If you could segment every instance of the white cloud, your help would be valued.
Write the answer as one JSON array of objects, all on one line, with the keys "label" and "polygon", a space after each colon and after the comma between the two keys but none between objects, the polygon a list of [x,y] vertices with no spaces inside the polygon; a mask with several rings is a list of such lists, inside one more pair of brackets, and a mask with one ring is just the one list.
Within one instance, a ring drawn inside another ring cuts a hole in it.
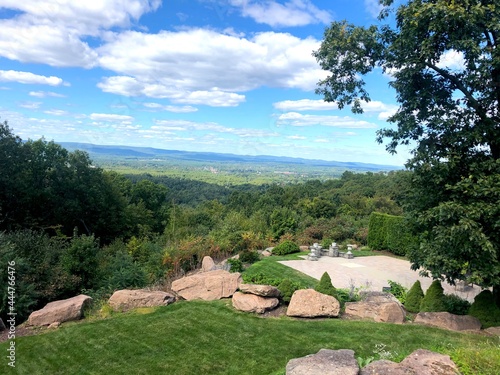
[{"label": "white cloud", "polygon": [[131,116],[126,115],[110,114],[93,113],[88,117],[91,119],[97,121],[109,121],[113,122],[114,121],[118,121],[122,122],[124,121],[129,122],[134,120],[135,119]]},{"label": "white cloud", "polygon": [[266,130],[249,128],[240,128],[226,127],[216,123],[211,122],[203,123],[181,120],[155,120],[156,125],[151,127],[151,130],[172,132],[179,131],[207,131],[211,132],[232,134],[241,137],[276,137],[280,135]]},{"label": "white cloud", "polygon": [[43,84],[53,86],[58,86],[65,83],[61,78],[53,76],[48,77],[46,76],[34,74],[30,72],[17,71],[11,70],[0,70],[0,81],[13,82],[24,84]]},{"label": "white cloud", "polygon": [[364,0],[365,8],[368,13],[373,17],[376,18],[379,16],[380,12],[383,8],[383,7],[379,2],[379,0]]},{"label": "white cloud", "polygon": [[296,101],[289,100],[273,103],[273,106],[277,109],[285,111],[293,111],[326,110],[333,110],[338,109],[336,103],[328,102],[321,100],[302,99],[300,100],[294,100]]},{"label": "white cloud", "polygon": [[62,67],[75,66],[89,68],[95,67],[97,59],[97,53],[82,39],[87,36],[101,37],[105,36],[105,31],[115,27],[125,27],[130,26],[132,20],[138,20],[142,14],[157,9],[162,0],[111,0],[89,1],[59,0],[25,0],[21,1],[11,0],[3,0],[0,4],[0,8],[22,12],[13,18],[0,20],[0,56],[23,62],[47,64],[53,66]]},{"label": "white cloud", "polygon": [[322,138],[318,138],[314,140],[314,142],[319,143],[329,143],[330,141],[330,140]]},{"label": "white cloud", "polygon": [[294,0],[288,1],[283,4],[272,0],[230,0],[231,4],[239,8],[242,16],[252,18],[255,22],[269,25],[273,27],[279,27],[302,26],[320,23],[327,24],[332,21],[333,17],[329,11],[318,9],[310,0]]},{"label": "white cloud", "polygon": [[51,110],[47,110],[43,112],[50,115],[59,116],[63,116],[68,114],[68,112],[63,110],[53,109]]},{"label": "white cloud", "polygon": [[365,113],[378,113],[377,119],[382,120],[387,120],[388,118],[396,113],[399,107],[396,105],[390,104],[386,104],[382,102],[378,101],[372,101],[368,102],[362,102],[361,105]]},{"label": "white cloud", "polygon": [[40,102],[23,102],[19,104],[18,105],[18,106],[23,108],[30,109],[38,109],[42,103]]},{"label": "white cloud", "polygon": [[53,92],[43,91],[33,91],[29,92],[29,94],[30,96],[39,97],[37,98],[53,97],[61,98],[66,97],[65,95]]},{"label": "white cloud", "polygon": [[439,61],[436,65],[441,68],[446,68],[454,70],[463,70],[465,67],[465,59],[463,53],[453,50],[449,50],[444,52]]},{"label": "white cloud", "polygon": [[319,125],[324,126],[344,128],[357,128],[361,129],[376,128],[376,125],[365,121],[355,120],[351,117],[327,116],[309,115],[305,115],[295,112],[290,112],[282,114],[277,118],[277,126],[294,126],[299,127]]},{"label": "white cloud", "polygon": [[327,73],[319,68],[311,52],[319,47],[320,42],[312,38],[301,39],[286,33],[265,32],[257,34],[249,39],[228,35],[205,29],[191,29],[178,32],[163,31],[157,34],[149,34],[131,31],[115,35],[114,39],[98,49],[101,66],[120,75],[105,78],[97,85],[104,91],[127,96],[143,96],[157,98],[170,98],[174,103],[191,104],[205,104],[215,106],[235,106],[246,99],[240,93],[264,86],[273,87],[298,88],[304,90],[313,90],[319,80],[325,77]]},{"label": "white cloud", "polygon": [[157,103],[153,103],[147,102],[149,103],[143,103],[143,106],[152,110],[157,111],[167,111],[177,113],[187,113],[194,112],[198,111],[198,109],[194,107],[190,106],[182,106],[164,105]]},{"label": "white cloud", "polygon": [[289,139],[298,140],[303,140],[307,139],[307,138],[303,136],[293,135],[292,136],[288,136],[285,138]]}]

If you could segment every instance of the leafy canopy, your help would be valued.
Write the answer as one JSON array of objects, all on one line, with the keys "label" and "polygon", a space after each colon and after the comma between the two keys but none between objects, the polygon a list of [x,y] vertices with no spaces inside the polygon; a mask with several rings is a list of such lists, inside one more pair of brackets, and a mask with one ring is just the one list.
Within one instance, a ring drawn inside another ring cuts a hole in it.
[{"label": "leafy canopy", "polygon": [[492,286],[500,302],[500,160],[500,2],[496,0],[410,0],[396,9],[392,8],[393,0],[381,0],[383,7],[377,26],[359,27],[345,21],[333,23],[325,32],[324,39],[319,49],[313,53],[322,68],[332,73],[318,84],[317,93],[322,95],[326,101],[337,102],[339,109],[350,105],[354,114],[363,112],[361,102],[370,100],[363,77],[377,68],[392,76],[390,84],[396,91],[399,109],[388,121],[396,126],[378,131],[377,137],[380,144],[388,137],[387,150],[393,154],[399,145],[407,145],[412,148],[412,156],[406,166],[414,172],[411,190],[407,198],[407,208],[420,236],[420,248],[409,253],[414,269],[422,267],[435,278],[445,276],[448,281],[463,279],[485,287]]}]

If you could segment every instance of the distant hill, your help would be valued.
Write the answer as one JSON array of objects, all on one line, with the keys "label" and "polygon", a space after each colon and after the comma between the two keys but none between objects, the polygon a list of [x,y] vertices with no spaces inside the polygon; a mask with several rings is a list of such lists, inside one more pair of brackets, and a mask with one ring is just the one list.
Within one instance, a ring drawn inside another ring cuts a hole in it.
[{"label": "distant hill", "polygon": [[88,152],[91,156],[110,156],[128,158],[154,159],[157,158],[191,161],[216,162],[269,164],[273,163],[295,165],[323,167],[333,167],[359,171],[386,171],[403,169],[401,166],[382,165],[376,164],[353,162],[328,161],[316,159],[310,159],[287,157],[263,155],[255,156],[208,152],[198,152],[158,149],[146,147],[118,146],[96,145],[87,143],[69,142],[59,142],[60,145],[71,151],[76,150],[80,150]]}]

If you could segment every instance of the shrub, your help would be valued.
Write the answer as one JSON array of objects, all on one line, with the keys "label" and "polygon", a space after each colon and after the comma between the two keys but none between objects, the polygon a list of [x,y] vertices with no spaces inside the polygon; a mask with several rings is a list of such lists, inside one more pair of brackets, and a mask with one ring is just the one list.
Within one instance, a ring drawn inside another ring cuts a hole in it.
[{"label": "shrub", "polygon": [[289,240],[287,240],[275,246],[272,252],[273,255],[286,255],[288,254],[300,252],[300,250],[299,246],[295,243]]},{"label": "shrub", "polygon": [[332,284],[331,279],[328,273],[324,272],[319,282],[315,288],[316,291],[321,293],[324,294],[332,296],[338,299],[337,291],[335,287]]},{"label": "shrub", "polygon": [[406,296],[406,300],[404,304],[407,311],[415,313],[419,313],[420,309],[421,302],[424,297],[424,293],[422,289],[421,284],[418,279],[413,285],[408,292]]},{"label": "shrub", "polygon": [[394,281],[388,280],[388,282],[390,286],[390,293],[393,294],[403,305],[406,301],[408,289],[398,283]]},{"label": "shrub", "polygon": [[443,289],[439,280],[435,280],[428,289],[426,293],[421,302],[420,309],[421,312],[442,312],[446,310],[444,299],[444,294]]},{"label": "shrub", "polygon": [[458,296],[453,294],[444,295],[444,302],[446,311],[453,314],[460,315],[467,315],[471,304],[467,300],[463,299]]},{"label": "shrub", "polygon": [[259,260],[259,255],[257,251],[249,250],[245,250],[239,253],[239,259],[240,259],[242,263],[250,263],[250,264],[254,263]]},{"label": "shrub", "polygon": [[242,278],[245,283],[263,285],[270,285],[278,287],[277,286],[284,280],[280,278],[270,278],[259,272],[255,274],[251,275],[246,274],[248,273],[243,273]]},{"label": "shrub", "polygon": [[285,303],[289,303],[293,294],[295,291],[300,289],[300,285],[297,284],[290,280],[291,279],[285,278],[277,287],[281,293],[282,299]]},{"label": "shrub", "polygon": [[238,259],[230,258],[232,259],[228,259],[227,262],[230,266],[230,267],[229,271],[233,273],[238,272],[243,272],[243,270],[244,270],[242,261]]},{"label": "shrub", "polygon": [[370,248],[378,250],[382,250],[387,249],[387,234],[385,224],[386,219],[389,215],[374,212],[370,215],[369,224],[369,229],[367,237],[367,243]]},{"label": "shrub", "polygon": [[482,328],[494,327],[495,326],[500,326],[500,308],[496,304],[494,300],[494,296],[490,290],[484,290],[476,296],[468,312],[468,314],[473,316],[479,319],[482,325]]}]

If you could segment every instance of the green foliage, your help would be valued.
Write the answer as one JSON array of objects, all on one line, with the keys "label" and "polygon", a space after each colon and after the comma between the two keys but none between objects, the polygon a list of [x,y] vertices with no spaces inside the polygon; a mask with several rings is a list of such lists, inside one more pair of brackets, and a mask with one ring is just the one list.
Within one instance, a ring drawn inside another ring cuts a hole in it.
[{"label": "green foliage", "polygon": [[120,251],[109,258],[104,264],[102,275],[99,285],[100,290],[112,292],[116,290],[131,288],[141,288],[146,286],[148,281],[146,273],[132,257],[125,252]]},{"label": "green foliage", "polygon": [[332,285],[331,279],[328,273],[326,272],[325,271],[321,277],[319,282],[315,288],[316,291],[321,293],[324,294],[329,295],[338,299],[337,293],[337,289]]},{"label": "green foliage", "polygon": [[277,287],[280,290],[281,294],[281,298],[285,303],[289,303],[293,294],[295,291],[300,289],[300,285],[287,278],[284,278]]},{"label": "green foliage", "polygon": [[496,326],[500,326],[500,308],[496,304],[491,291],[489,290],[484,290],[476,296],[467,314],[474,316],[480,320],[482,325],[482,328],[486,328]]},{"label": "green foliage", "polygon": [[406,300],[404,304],[405,308],[410,312],[417,313],[421,310],[420,309],[421,302],[424,297],[424,293],[422,289],[421,284],[418,279],[412,286],[408,292],[406,296]]},{"label": "green foliage", "polygon": [[253,250],[243,250],[243,251],[239,253],[239,258],[242,263],[247,263],[251,264],[254,263],[260,259],[259,254],[257,251]]},{"label": "green foliage", "polygon": [[229,271],[233,273],[238,272],[243,272],[244,270],[243,264],[241,260],[232,258],[230,259],[228,259],[227,262],[230,266],[230,267]]},{"label": "green foliage", "polygon": [[274,209],[270,216],[270,222],[271,230],[275,239],[277,239],[286,234],[294,234],[298,226],[298,215],[295,211],[290,209],[286,207],[282,207]]},{"label": "green foliage", "polygon": [[275,255],[285,255],[300,252],[300,250],[299,246],[295,243],[289,240],[285,240],[285,241],[279,244],[275,247],[273,249],[272,254]]},{"label": "green foliage", "polygon": [[78,236],[75,230],[75,233],[63,255],[62,253],[61,262],[62,266],[67,273],[78,278],[77,289],[84,288],[90,289],[95,286],[96,281],[98,262],[99,245],[96,239],[92,236],[83,235]]},{"label": "green foliage", "polygon": [[373,212],[370,216],[368,231],[367,243],[370,248],[378,250],[383,250],[387,249],[387,229],[385,223],[388,216],[389,215]]},{"label": "green foliage", "polygon": [[390,293],[394,295],[402,304],[405,304],[407,299],[408,289],[403,286],[397,282],[389,280],[388,281],[388,282],[390,286]]},{"label": "green foliage", "polygon": [[445,294],[444,299],[445,311],[457,315],[467,315],[471,304],[468,300],[463,299],[456,295],[452,294]]},{"label": "green foliage", "polygon": [[420,309],[421,312],[441,312],[446,311],[446,308],[444,300],[444,294],[442,286],[440,280],[434,280],[433,282],[427,290],[421,302]]}]

